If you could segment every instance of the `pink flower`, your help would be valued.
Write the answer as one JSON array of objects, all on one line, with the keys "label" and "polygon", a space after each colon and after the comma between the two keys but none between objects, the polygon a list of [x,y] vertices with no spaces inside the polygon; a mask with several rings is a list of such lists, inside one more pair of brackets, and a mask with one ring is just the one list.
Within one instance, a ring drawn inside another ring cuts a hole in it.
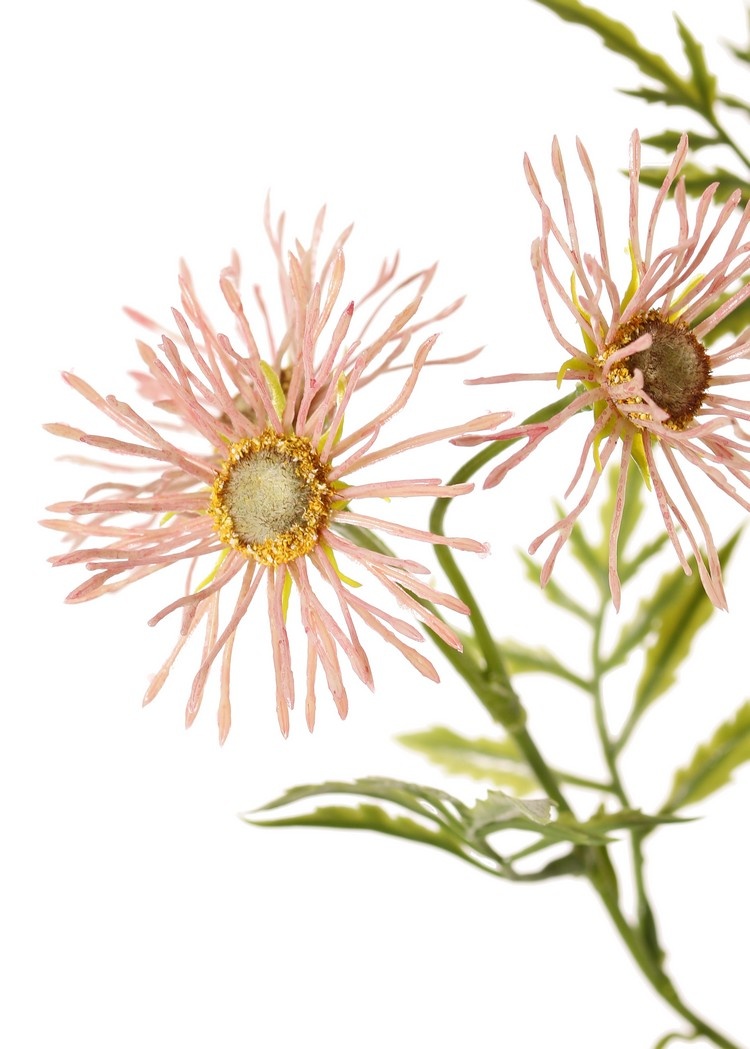
[{"label": "pink flower", "polygon": [[[750,487],[750,436],[740,425],[750,419],[750,400],[739,392],[750,376],[731,369],[733,362],[750,355],[750,328],[724,348],[710,352],[704,344],[709,334],[750,296],[750,243],[743,241],[750,218],[750,205],[738,214],[739,190],[732,193],[718,213],[708,213],[719,183],[709,186],[698,201],[692,226],[688,213],[684,180],[678,179],[689,145],[684,135],[649,215],[643,241],[639,212],[640,139],[634,132],[631,143],[628,243],[632,269],[627,287],[620,292],[611,264],[601,202],[589,156],[579,141],[578,156],[590,187],[592,214],[597,232],[597,252],[588,254],[581,248],[573,204],[557,139],[552,142],[552,166],[561,190],[565,221],[557,225],[530,162],[525,158],[526,177],[542,214],[542,236],[532,244],[532,263],[542,308],[554,336],[569,356],[557,372],[500,375],[473,381],[482,383],[541,380],[578,384],[573,401],[546,422],[524,425],[488,436],[467,437],[455,443],[472,444],[485,440],[525,438],[526,444],[490,473],[484,487],[494,486],[548,437],[584,409],[592,409],[590,427],[566,497],[582,479],[590,453],[594,461],[578,505],[531,543],[532,554],[546,539],[557,536],[540,574],[543,585],[549,580],[557,555],[592,496],[605,467],[619,445],[619,486],[609,548],[609,580],[613,601],[619,608],[620,586],[617,570],[617,545],[629,465],[633,459],[655,494],[667,532],[685,573],[691,572],[678,530],[682,530],[695,557],[704,589],[716,607],[727,607],[716,545],[703,507],[684,467],[699,471],[747,511],[750,505],[742,490]],[[675,207],[677,238],[660,250],[655,246],[658,221]],[[552,309],[557,300],[564,318],[578,330],[571,340]],[[666,203],[672,186],[675,201]]]},{"label": "pink flower", "polygon": [[[199,304],[186,269],[181,274],[183,312],[173,311],[175,329],[156,348],[138,343],[149,372],[138,375],[140,390],[158,407],[170,413],[160,430],[115,396],[102,397],[79,377],[65,373],[64,380],[130,436],[130,440],[89,434],[66,424],[50,424],[49,432],[124,457],[133,480],[113,479],[90,489],[83,501],[56,502],[50,509],[66,517],[43,523],[67,533],[75,549],[51,560],[54,565],[84,564],[93,575],[69,594],[69,602],[86,601],[181,563],[188,569],[185,589],[152,617],[151,625],[178,610],[182,620],[176,644],[146,692],[144,703],[156,697],[185,643],[202,626],[202,654],[187,705],[186,722],[190,725],[198,713],[212,666],[219,662],[219,736],[223,743],[230,729],[230,665],[236,636],[261,586],[267,591],[260,614],[270,621],[279,725],[286,736],[296,693],[286,615],[293,592],[306,638],[305,700],[307,724],[313,728],[319,667],[342,718],[349,706],[340,661],[342,654],[363,683],[373,688],[373,674],[357,630],[362,622],[399,650],[423,675],[438,680],[434,666],[403,639],[423,640],[415,625],[366,600],[338,564],[344,560],[430,627],[450,646],[461,648],[455,633],[419,599],[463,614],[469,611],[461,601],[425,583],[426,566],[367,546],[371,528],[406,539],[483,553],[486,547],[472,539],[448,538],[389,521],[360,509],[361,500],[462,496],[472,485],[444,485],[437,479],[359,479],[358,473],[417,447],[504,422],[507,412],[431,431],[388,446],[379,438],[392,417],[406,405],[436,340],[432,335],[403,363],[412,334],[427,322],[414,319],[435,267],[394,286],[395,264],[383,267],[374,287],[359,303],[337,308],[344,276],[343,233],[321,268],[315,263],[322,213],[307,251],[298,243],[284,266],[280,232],[269,232],[278,263],[286,325],[282,340],[274,341],[264,300],[255,289],[263,336],[253,334],[239,291],[239,260],[222,272],[220,285],[237,325],[238,339],[216,332]],[[370,379],[399,363],[407,371],[399,392],[375,417],[350,425],[353,395]],[[371,332],[395,291],[413,286],[416,293],[405,306]]]}]

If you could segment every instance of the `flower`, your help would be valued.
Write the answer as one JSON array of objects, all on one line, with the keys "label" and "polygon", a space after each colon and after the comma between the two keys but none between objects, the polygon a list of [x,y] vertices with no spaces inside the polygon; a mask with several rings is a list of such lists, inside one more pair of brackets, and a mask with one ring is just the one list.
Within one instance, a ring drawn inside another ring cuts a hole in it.
[{"label": "flower", "polygon": [[[374,287],[355,308],[353,301],[336,311],[344,276],[343,233],[321,268],[315,257],[323,216],[319,214],[309,250],[299,244],[282,267],[281,220],[276,233],[266,224],[278,262],[285,322],[284,338],[275,343],[265,302],[257,288],[255,296],[268,345],[267,357],[262,356],[239,292],[238,258],[221,274],[220,287],[237,323],[239,342],[217,332],[200,305],[187,269],[181,271],[182,312],[174,310],[175,333],[163,335],[158,349],[138,344],[148,371],[136,375],[140,390],[166,417],[158,428],[124,401],[100,395],[80,377],[65,373],[64,380],[134,440],[88,434],[68,424],[48,424],[49,432],[124,457],[132,478],[94,485],[82,501],[58,502],[48,509],[66,516],[42,522],[68,534],[74,549],[51,560],[54,565],[84,564],[94,575],[72,591],[67,601],[84,602],[176,565],[188,565],[186,589],[150,619],[152,626],[176,610],[182,616],[178,641],[147,690],[144,703],[156,697],[185,643],[203,626],[203,648],[185,714],[189,726],[199,711],[211,667],[220,659],[219,737],[223,743],[230,729],[230,668],[236,635],[261,587],[265,586],[276,683],[276,704],[280,728],[286,736],[295,693],[287,612],[294,591],[306,640],[306,719],[311,730],[315,719],[316,675],[320,666],[340,716],[346,716],[348,701],[340,663],[342,653],[362,682],[373,688],[373,673],[358,634],[359,621],[397,648],[424,676],[438,680],[433,664],[402,639],[423,640],[415,626],[357,594],[359,585],[338,567],[344,558],[454,647],[461,648],[457,636],[421,599],[460,613],[469,611],[461,601],[425,583],[426,566],[390,553],[372,541],[371,528],[407,539],[482,553],[486,546],[472,539],[447,538],[362,512],[360,500],[465,495],[470,484],[446,486],[437,479],[358,479],[359,471],[382,464],[409,450],[507,420],[507,412],[424,433],[384,446],[380,433],[408,401],[436,340],[430,335],[404,365],[403,356],[416,329],[455,310],[459,302],[426,321],[414,319],[435,267],[394,286],[395,263],[383,266]],[[397,366],[408,369],[400,390],[376,415],[348,429],[351,399],[372,377]],[[394,294],[405,287],[413,298],[373,335],[365,335]],[[366,303],[377,298],[351,336]],[[152,329],[157,323],[129,312]]]},{"label": "flower", "polygon": [[[750,378],[727,367],[750,353],[750,328],[721,350],[708,352],[706,338],[750,297],[750,243],[742,241],[750,219],[750,204],[736,217],[741,191],[732,192],[712,222],[707,217],[719,184],[711,184],[700,197],[691,229],[684,180],[678,177],[688,150],[687,136],[683,136],[650,212],[643,243],[639,215],[640,140],[636,131],[631,139],[628,247],[631,263],[630,282],[619,292],[608,249],[602,207],[590,158],[579,141],[578,154],[590,191],[599,251],[583,253],[559,144],[553,140],[552,165],[561,190],[565,221],[557,225],[527,156],[525,160],[526,177],[542,214],[542,236],[533,242],[531,260],[543,313],[556,339],[569,356],[558,372],[500,375],[471,381],[482,383],[540,380],[578,383],[573,399],[547,420],[488,435],[457,439],[458,444],[525,437],[525,445],[489,474],[484,487],[496,485],[551,434],[584,409],[593,409],[591,424],[566,498],[580,481],[590,451],[595,462],[578,505],[530,544],[531,554],[549,537],[558,536],[540,574],[542,586],[549,580],[557,556],[593,494],[603,470],[620,445],[619,481],[609,547],[609,584],[615,607],[620,603],[617,548],[629,463],[634,460],[655,495],[669,537],[686,574],[691,571],[677,530],[681,528],[696,559],[704,590],[716,607],[727,608],[717,550],[702,504],[683,466],[697,470],[748,511],[750,504],[732,482],[750,488],[750,437],[740,426],[750,419],[750,401],[737,389]],[[678,228],[676,239],[657,253],[656,232],[672,188]],[[556,320],[550,299],[560,300],[564,314],[576,324],[583,349],[570,340]],[[559,250],[565,273],[559,276],[551,252]],[[672,480],[682,509],[669,491]],[[572,269],[570,291],[565,284]]]}]

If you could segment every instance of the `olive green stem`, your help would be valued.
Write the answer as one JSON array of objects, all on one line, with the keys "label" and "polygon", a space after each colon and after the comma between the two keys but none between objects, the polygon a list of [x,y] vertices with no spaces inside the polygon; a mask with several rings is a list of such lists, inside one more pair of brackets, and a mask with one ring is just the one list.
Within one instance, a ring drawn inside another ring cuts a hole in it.
[{"label": "olive green stem", "polygon": [[[633,927],[622,914],[615,894],[611,891],[610,882],[603,857],[594,856],[592,864],[587,871],[589,879],[599,895],[630,954],[646,978],[662,999],[691,1024],[696,1033],[710,1039],[721,1049],[741,1049],[738,1043],[733,1042],[692,1011],[681,999],[673,983],[649,951],[638,929]],[[591,853],[606,853],[605,849],[590,849]]]}]

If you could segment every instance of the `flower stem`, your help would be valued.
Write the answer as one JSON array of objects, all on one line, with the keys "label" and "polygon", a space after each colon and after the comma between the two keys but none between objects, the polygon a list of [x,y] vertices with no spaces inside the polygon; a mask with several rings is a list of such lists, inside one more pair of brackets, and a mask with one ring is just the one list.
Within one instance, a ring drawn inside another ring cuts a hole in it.
[{"label": "flower stem", "polygon": [[597,854],[587,872],[588,877],[601,899],[630,954],[646,978],[662,999],[691,1024],[695,1032],[709,1039],[721,1049],[741,1049],[738,1043],[732,1041],[691,1010],[681,999],[674,985],[661,966],[652,956],[639,931],[626,920],[612,891],[603,856],[607,850],[602,848],[594,848],[589,851]]}]

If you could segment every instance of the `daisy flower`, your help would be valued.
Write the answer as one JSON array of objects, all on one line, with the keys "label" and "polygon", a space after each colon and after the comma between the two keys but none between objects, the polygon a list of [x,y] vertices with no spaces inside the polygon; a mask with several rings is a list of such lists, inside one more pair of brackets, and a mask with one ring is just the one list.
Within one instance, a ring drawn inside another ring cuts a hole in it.
[{"label": "daisy flower", "polygon": [[[505,422],[505,412],[425,432],[388,445],[380,438],[393,416],[407,404],[436,341],[432,334],[411,353],[411,337],[420,327],[452,312],[458,302],[425,321],[415,317],[435,267],[398,284],[395,263],[384,265],[372,289],[357,303],[340,304],[344,274],[343,233],[321,267],[316,260],[322,212],[307,250],[298,243],[284,260],[281,220],[276,231],[266,222],[278,265],[285,325],[282,338],[276,342],[262,294],[254,289],[261,331],[252,330],[239,290],[239,261],[234,257],[219,283],[235,322],[237,336],[218,333],[199,304],[188,270],[181,271],[182,311],[173,310],[174,328],[156,347],[138,343],[147,371],[137,374],[140,392],[166,414],[159,426],[116,396],[102,396],[82,379],[66,372],[63,379],[130,438],[95,435],[66,424],[48,424],[50,432],[113,455],[110,480],[90,488],[82,501],[58,502],[48,509],[65,516],[42,523],[66,533],[74,549],[51,560],[54,565],[83,564],[93,575],[70,593],[68,602],[88,601],[162,570],[185,566],[187,582],[149,622],[154,625],[173,612],[181,617],[176,643],[144,695],[147,704],[159,693],[180,651],[194,634],[202,634],[202,651],[186,709],[187,726],[196,718],[212,667],[219,666],[219,739],[224,742],[231,726],[230,675],[233,647],[251,607],[269,620],[279,726],[286,736],[296,691],[287,621],[292,593],[305,635],[304,680],[306,721],[313,728],[319,671],[342,718],[349,707],[340,658],[372,689],[373,674],[358,632],[362,623],[400,651],[423,675],[437,681],[434,666],[409,643],[423,640],[414,624],[360,595],[359,584],[339,567],[372,581],[382,593],[426,624],[447,644],[460,649],[458,637],[423,601],[461,614],[470,611],[460,600],[429,585],[427,567],[367,543],[372,530],[425,544],[483,553],[487,547],[470,538],[448,538],[380,517],[379,501],[415,497],[441,498],[467,494],[471,484],[443,485],[438,478],[392,478],[390,462],[409,450]],[[373,416],[351,423],[354,395],[375,376],[400,366],[406,373],[395,395]],[[394,314],[389,308],[393,294],[406,289],[409,301]],[[372,514],[362,501],[378,500]],[[157,323],[133,314],[152,329]],[[380,466],[374,477],[360,472]]]},{"label": "daisy flower", "polygon": [[[546,422],[524,425],[488,436],[465,437],[455,443],[474,444],[484,440],[525,438],[525,445],[489,474],[484,487],[494,486],[548,437],[584,409],[591,409],[591,423],[566,498],[582,479],[591,458],[593,463],[576,506],[531,543],[532,554],[548,539],[556,537],[541,573],[542,586],[549,580],[557,556],[592,497],[604,469],[619,447],[619,482],[609,547],[609,581],[614,604],[619,608],[620,586],[617,570],[617,546],[629,466],[634,460],[656,498],[666,530],[685,573],[690,573],[684,542],[694,554],[704,589],[716,607],[727,608],[717,548],[703,506],[691,482],[690,471],[698,471],[746,510],[750,510],[746,492],[750,484],[750,436],[741,426],[750,419],[746,384],[750,377],[731,365],[750,354],[750,328],[720,350],[709,351],[705,343],[713,330],[750,297],[750,243],[744,240],[750,216],[750,205],[739,213],[740,190],[733,192],[718,212],[710,209],[719,184],[711,184],[698,200],[692,224],[688,211],[684,181],[679,176],[688,151],[688,136],[683,136],[642,230],[639,194],[641,155],[639,135],[635,131],[631,139],[629,211],[627,244],[631,265],[630,282],[620,291],[611,263],[601,202],[589,156],[579,141],[578,156],[591,193],[591,213],[596,228],[595,251],[587,252],[581,247],[572,198],[558,142],[553,140],[552,165],[562,196],[563,222],[556,221],[529,160],[525,158],[526,177],[542,216],[542,236],[533,242],[531,260],[543,312],[555,338],[568,355],[558,372],[510,374],[471,380],[480,384],[538,380],[577,384],[573,400]],[[676,235],[659,248],[656,231],[668,211],[676,221]],[[558,321],[552,306],[556,301],[567,324]]]}]

